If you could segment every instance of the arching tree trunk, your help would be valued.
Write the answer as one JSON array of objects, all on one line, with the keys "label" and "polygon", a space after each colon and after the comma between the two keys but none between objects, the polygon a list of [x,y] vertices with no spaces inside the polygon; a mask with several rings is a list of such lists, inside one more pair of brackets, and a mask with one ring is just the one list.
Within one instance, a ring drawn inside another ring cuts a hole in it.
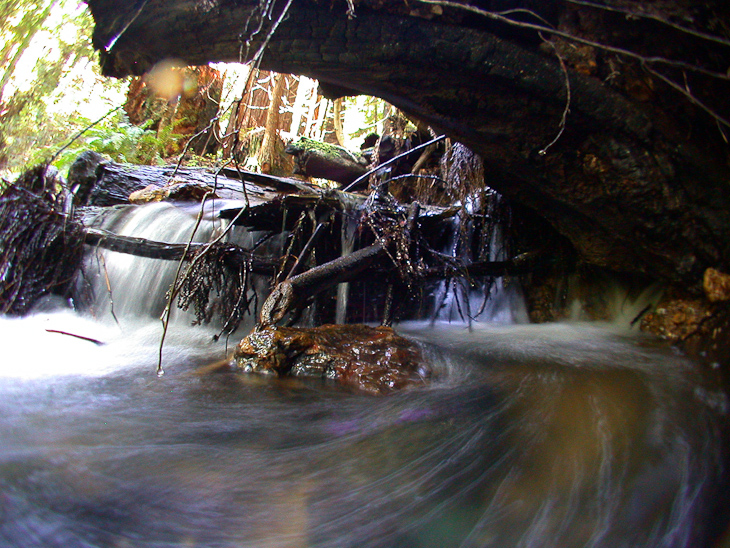
[{"label": "arching tree trunk", "polygon": [[[708,266],[730,272],[730,194],[727,190],[730,85],[726,72],[730,62],[729,40],[718,21],[728,21],[728,4],[717,0],[693,3],[671,0],[660,5],[612,0],[600,4],[570,0],[526,0],[478,2],[490,14],[484,17],[455,6],[395,0],[360,0],[353,19],[339,3],[295,2],[281,19],[284,2],[276,3],[275,16],[250,42],[250,56],[268,39],[262,67],[316,77],[337,96],[350,91],[378,96],[469,146],[483,157],[492,187],[534,210],[569,238],[586,262],[698,286]],[[192,3],[181,0],[143,2],[140,10],[108,0],[87,0],[97,23],[94,38],[106,74],[121,76],[145,71],[161,58],[180,57],[191,63],[241,59],[242,28],[258,19],[258,0]],[[502,10],[530,10],[535,13],[506,22]]]}]

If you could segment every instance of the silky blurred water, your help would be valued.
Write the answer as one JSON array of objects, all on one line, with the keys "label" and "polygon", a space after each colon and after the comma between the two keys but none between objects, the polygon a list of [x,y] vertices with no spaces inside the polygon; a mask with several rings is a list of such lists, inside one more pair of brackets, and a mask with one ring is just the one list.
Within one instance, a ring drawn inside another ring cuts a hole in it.
[{"label": "silky blurred water", "polygon": [[[163,353],[165,376],[156,375],[163,329],[159,317],[177,264],[94,250],[77,285],[83,314],[71,311],[62,300],[50,299],[30,318],[0,320],[0,546],[36,548],[161,548],[180,547],[273,548],[548,548],[719,547],[728,516],[728,400],[711,370],[654,341],[610,324],[513,325],[516,294],[493,295],[487,316],[495,322],[400,324],[397,330],[421,344],[436,373],[431,386],[382,397],[366,396],[316,381],[278,380],[207,367],[223,359],[239,339],[213,341],[214,327],[191,327],[191,315],[176,314],[166,335]],[[157,203],[143,208],[117,208],[106,212],[102,226],[115,232],[167,241],[188,241],[195,223],[196,212]],[[223,227],[209,210],[194,239],[205,241]],[[631,308],[624,325],[637,315]]]},{"label": "silky blurred water", "polygon": [[[166,344],[166,376],[155,375],[160,328],[154,321],[119,327],[59,311],[24,319],[0,319],[4,356],[0,374],[0,545],[24,547],[159,547],[182,546],[260,547],[680,547],[711,546],[712,537],[722,530],[727,482],[727,396],[706,382],[701,367],[647,339],[591,324],[524,326],[402,325],[399,331],[421,342],[440,374],[432,386],[385,397],[365,396],[313,382],[282,381],[223,372],[202,372],[199,367],[223,356],[224,349],[199,328],[175,325]],[[56,327],[106,341],[104,346],[45,331]]]}]

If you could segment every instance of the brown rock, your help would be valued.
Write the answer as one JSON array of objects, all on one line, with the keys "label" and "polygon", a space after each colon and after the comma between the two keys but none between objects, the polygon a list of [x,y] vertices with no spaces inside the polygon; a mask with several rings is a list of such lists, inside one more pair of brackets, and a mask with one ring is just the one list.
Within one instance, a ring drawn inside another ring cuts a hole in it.
[{"label": "brown rock", "polygon": [[703,278],[703,288],[707,297],[710,302],[722,302],[730,300],[730,275],[721,272],[713,268],[709,268],[705,270]]},{"label": "brown rock", "polygon": [[709,304],[706,300],[670,291],[660,302],[655,310],[648,314],[642,319],[641,326],[642,330],[673,342],[678,342],[697,332],[703,321],[710,317],[712,313]]},{"label": "brown rock", "polygon": [[420,350],[416,344],[398,335],[389,327],[373,327],[358,325],[328,325],[312,328],[269,327],[252,333],[241,341],[233,355],[237,365],[242,371],[285,376],[307,376],[333,380],[340,384],[351,387],[373,394],[382,394],[414,386],[424,386],[431,375],[431,368],[425,361]]}]

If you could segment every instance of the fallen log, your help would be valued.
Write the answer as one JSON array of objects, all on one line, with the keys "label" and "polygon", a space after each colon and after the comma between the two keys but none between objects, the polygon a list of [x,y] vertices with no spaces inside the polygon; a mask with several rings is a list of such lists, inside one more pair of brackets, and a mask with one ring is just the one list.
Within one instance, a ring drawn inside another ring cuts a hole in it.
[{"label": "fallen log", "polygon": [[[259,19],[259,0],[222,0],[211,4],[183,1],[122,3],[111,0],[86,0],[96,21],[94,40],[105,75],[142,74],[160,60],[174,56],[193,64],[247,60],[262,50],[261,67],[314,77],[335,91],[331,97],[357,92],[380,96],[408,114],[448,134],[482,156],[494,190],[536,212],[570,240],[584,261],[599,266],[697,286],[706,267],[730,270],[730,195],[727,191],[728,64],[725,44],[704,40],[702,34],[723,36],[711,12],[726,13],[727,2],[653,2],[649,8],[638,2],[571,2],[520,0],[513,2],[453,2],[426,17],[409,2],[398,0],[356,1],[356,18],[331,2],[289,2],[286,15],[277,3],[276,16],[263,27],[247,24]],[[681,25],[665,25],[640,15],[655,14],[666,21],[689,21],[701,33],[685,32]],[[611,12],[607,5],[635,6],[637,18]],[[478,18],[478,6],[495,11]]]},{"label": "fallen log", "polygon": [[[99,247],[111,251],[148,258],[164,260],[174,260],[189,259],[211,245],[206,243],[173,243],[161,242],[140,238],[117,235],[99,228],[87,228],[85,231],[84,240],[87,245]],[[271,276],[276,274],[280,261],[270,258],[262,257],[233,244],[223,243],[226,253],[226,260],[235,265],[247,264],[253,273]]]},{"label": "fallen log", "polygon": [[379,242],[370,246],[311,269],[301,274],[292,277],[278,284],[271,293],[262,306],[259,323],[263,327],[274,325],[282,319],[292,309],[300,307],[317,294],[340,283],[353,280],[370,267],[378,260],[386,256],[386,250]]},{"label": "fallen log", "polygon": [[218,198],[242,201],[253,205],[263,203],[283,194],[311,190],[311,186],[299,180],[256,173],[231,168],[211,169],[172,166],[150,166],[121,164],[104,161],[102,157],[85,152],[70,170],[69,186],[77,189],[75,206],[110,206],[130,203],[130,195],[144,191],[139,202],[154,201],[161,199],[181,201],[199,201],[208,189]]},{"label": "fallen log", "polygon": [[452,257],[442,255],[442,264],[424,269],[422,275],[424,279],[445,279],[457,277],[475,278],[480,277],[486,277],[520,276],[551,268],[554,259],[545,249],[540,251],[528,252],[508,260],[498,261],[479,261],[467,265],[461,264]]},{"label": "fallen log", "polygon": [[[369,196],[338,190],[309,187],[304,193],[279,196],[269,201],[247,207],[243,206],[229,207],[221,210],[220,217],[229,220],[234,220],[234,224],[242,226],[255,230],[271,230],[276,231],[291,230],[301,212],[312,211],[317,217],[325,211],[344,212],[351,212],[360,210],[364,207]],[[428,230],[458,214],[460,207],[421,206],[422,211],[418,221]]]},{"label": "fallen log", "polygon": [[363,205],[366,200],[365,196],[327,189],[308,187],[304,193],[279,195],[268,201],[248,206],[242,205],[223,209],[220,213],[221,218],[233,221],[235,225],[244,226],[253,230],[261,230],[278,232],[292,230],[302,212],[312,212],[317,218],[327,212],[339,212],[356,210]]},{"label": "fallen log", "polygon": [[362,155],[351,152],[343,147],[302,137],[298,141],[288,144],[283,151],[295,157],[295,169],[294,173],[316,178],[322,178],[334,181],[343,186],[350,184],[368,171],[368,162]]}]

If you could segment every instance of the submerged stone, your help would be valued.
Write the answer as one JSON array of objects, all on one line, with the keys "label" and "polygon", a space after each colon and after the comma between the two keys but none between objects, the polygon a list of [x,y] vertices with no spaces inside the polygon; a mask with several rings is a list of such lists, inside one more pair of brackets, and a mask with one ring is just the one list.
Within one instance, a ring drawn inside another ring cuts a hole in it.
[{"label": "submerged stone", "polygon": [[382,394],[414,386],[424,386],[431,375],[431,367],[425,361],[419,348],[415,343],[397,335],[393,329],[388,327],[373,327],[358,324],[354,325],[326,325],[314,328],[270,327],[252,333],[242,340],[233,355],[237,365],[242,371],[283,376],[306,376],[333,380],[340,384],[374,394]]}]

